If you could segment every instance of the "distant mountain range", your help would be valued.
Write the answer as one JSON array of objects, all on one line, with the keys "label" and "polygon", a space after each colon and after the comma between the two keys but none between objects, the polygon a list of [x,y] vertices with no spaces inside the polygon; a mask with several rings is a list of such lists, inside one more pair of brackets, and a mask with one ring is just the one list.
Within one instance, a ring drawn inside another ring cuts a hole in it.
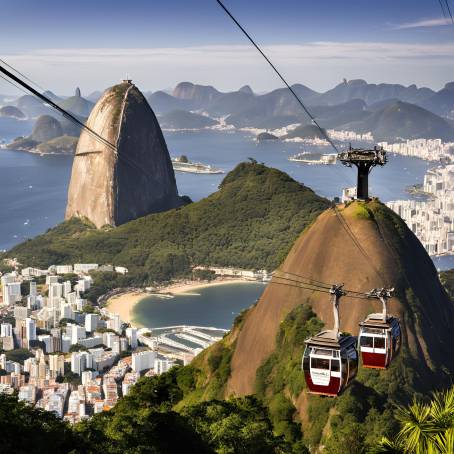
[{"label": "distant mountain range", "polygon": [[[291,87],[306,104],[322,126],[328,128],[351,130],[359,133],[372,132],[376,138],[385,139],[441,138],[445,140],[454,140],[454,83],[449,83],[441,90],[437,92],[425,87],[419,88],[413,85],[407,87],[395,84],[369,84],[363,80],[350,80],[342,83],[324,93],[319,93],[299,83]],[[224,117],[226,123],[238,127],[250,127],[270,129],[278,128],[296,123],[309,124],[309,120],[289,91],[284,88],[275,90],[265,94],[255,94],[249,86],[243,87],[237,91],[224,93],[211,86],[206,86],[183,82],[176,86],[171,95],[161,90],[150,94],[147,99],[156,113],[166,119],[170,112],[182,110],[208,114],[212,118]],[[177,120],[172,126],[184,128]]]},{"label": "distant mountain range", "polygon": [[[426,87],[419,88],[415,85],[406,86],[395,84],[370,84],[362,79],[343,82],[322,94],[301,84],[296,84],[291,87],[304,102],[322,127],[328,129],[351,130],[359,133],[372,132],[376,140],[385,139],[441,138],[445,140],[454,140],[454,82],[447,83],[443,89],[436,91]],[[195,129],[214,126],[222,117],[226,124],[239,128],[245,127],[273,129],[295,124],[308,125],[310,121],[288,89],[282,88],[263,94],[255,94],[249,85],[232,92],[221,92],[214,87],[195,84],[181,81],[171,92],[159,91],[147,94],[146,98],[157,115],[162,127],[169,129]],[[74,96],[65,99],[50,92],[44,93],[55,102],[82,118],[86,118],[101,95],[100,91],[93,92],[86,98],[81,96],[79,89]],[[41,115],[52,115],[60,120],[59,115],[33,97],[26,94],[14,101],[0,95],[0,104],[15,106],[29,118],[35,118]]]}]

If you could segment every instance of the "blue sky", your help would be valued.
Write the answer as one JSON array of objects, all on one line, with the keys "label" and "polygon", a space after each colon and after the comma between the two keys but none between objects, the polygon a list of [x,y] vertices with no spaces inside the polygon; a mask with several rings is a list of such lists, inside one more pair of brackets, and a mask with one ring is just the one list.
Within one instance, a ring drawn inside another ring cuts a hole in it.
[{"label": "blue sky", "polygon": [[[214,0],[121,1],[115,0],[99,0],[68,2],[53,0],[0,0],[0,57],[24,72],[41,85],[58,93],[70,93],[78,84],[85,93],[112,85],[128,73],[144,91],[171,87],[183,79],[213,85],[224,90],[234,89],[248,82],[255,90],[262,91],[278,87],[280,83],[219,7]],[[226,4],[285,74],[291,83],[299,82],[318,90],[325,90],[345,79],[363,78],[371,82],[386,82],[423,85],[438,89],[454,78],[454,25],[446,23],[437,0],[383,0],[379,2],[368,0],[282,0],[278,1],[238,0],[224,0]],[[0,93],[11,92],[8,86],[0,80]]]}]

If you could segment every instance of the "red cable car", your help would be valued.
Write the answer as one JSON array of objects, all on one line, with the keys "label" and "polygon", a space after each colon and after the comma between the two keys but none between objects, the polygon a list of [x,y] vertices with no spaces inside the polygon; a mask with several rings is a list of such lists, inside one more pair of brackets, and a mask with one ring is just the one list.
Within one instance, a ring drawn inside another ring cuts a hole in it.
[{"label": "red cable car", "polygon": [[399,349],[401,340],[401,331],[398,319],[387,314],[387,299],[392,296],[393,289],[374,289],[367,296],[380,299],[383,305],[383,313],[369,314],[365,320],[359,324],[360,330],[358,344],[358,348],[361,354],[362,362],[363,367],[370,368],[386,369]]},{"label": "red cable car", "polygon": [[305,376],[305,380],[310,393],[331,396],[335,396],[339,395],[348,383],[356,376],[358,365],[358,354],[356,348],[356,338],[349,335],[341,335],[339,332],[339,314],[338,310],[340,297],[345,294],[342,289],[342,285],[338,285],[331,288],[334,316],[334,329],[321,332],[310,338],[305,341],[306,346],[302,361],[302,366]]}]

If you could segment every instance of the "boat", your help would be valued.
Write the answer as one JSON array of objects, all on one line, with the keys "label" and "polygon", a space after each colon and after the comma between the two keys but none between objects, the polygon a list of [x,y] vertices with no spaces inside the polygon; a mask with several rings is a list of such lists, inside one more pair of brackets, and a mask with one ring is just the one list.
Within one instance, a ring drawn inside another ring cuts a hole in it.
[{"label": "boat", "polygon": [[216,168],[210,165],[194,162],[189,161],[186,156],[182,155],[182,156],[176,158],[172,158],[172,164],[175,171],[181,172],[201,174],[221,174],[225,173],[223,169]]},{"label": "boat", "polygon": [[310,165],[332,165],[336,164],[337,160],[337,154],[322,154],[319,159],[314,159],[307,156],[311,154],[307,152],[301,152],[303,153],[298,153],[288,158],[289,161],[299,162],[304,163]]}]

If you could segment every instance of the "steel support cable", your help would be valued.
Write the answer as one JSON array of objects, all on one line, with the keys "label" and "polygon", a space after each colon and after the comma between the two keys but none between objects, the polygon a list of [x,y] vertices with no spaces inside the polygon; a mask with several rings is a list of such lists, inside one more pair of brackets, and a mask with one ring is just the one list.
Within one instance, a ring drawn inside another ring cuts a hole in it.
[{"label": "steel support cable", "polygon": [[446,15],[445,7],[443,3],[443,0],[438,0],[439,3],[444,17],[447,18],[447,13]]},{"label": "steel support cable", "polygon": [[[307,287],[303,285],[297,285],[297,283],[293,283],[281,282],[272,281],[271,280],[270,285],[284,285],[290,287],[296,288],[300,288],[306,290],[322,293],[329,294],[332,292],[324,290],[320,289]],[[347,294],[343,295],[343,298],[352,299],[354,299],[369,300],[370,298],[366,296],[359,296],[351,295],[347,293]]]},{"label": "steel support cable", "polygon": [[[330,293],[329,291],[332,287],[332,283],[328,288],[326,287],[320,287],[316,286],[313,284],[308,284],[304,282],[296,280],[278,276],[273,275],[275,278],[289,281],[290,282],[297,283],[305,285],[310,285],[316,288],[309,288],[307,289],[314,290],[324,292],[328,291],[328,293]],[[369,299],[369,297],[367,293],[349,290],[347,289],[343,289],[347,294],[349,297],[354,298],[365,299]]]},{"label": "steel support cable", "polygon": [[53,101],[33,88],[18,77],[0,65],[0,71],[7,77],[20,85],[25,88],[35,96],[45,103],[48,104],[64,116],[64,117],[77,124],[82,128],[90,133],[94,134],[100,142],[112,149],[116,152],[116,147],[111,143],[87,126],[76,117],[72,114],[68,112]]},{"label": "steel support cable", "polygon": [[[308,280],[312,280],[317,283],[320,284],[320,287],[327,288],[331,288],[332,286],[332,284],[326,283],[321,281],[317,281],[306,277],[296,273],[286,272],[284,273],[289,274],[290,274],[303,279]],[[364,292],[361,292],[351,290],[345,289],[343,290],[349,293],[356,294],[360,295],[365,296],[368,294]]]},{"label": "steel support cable", "polygon": [[449,0],[445,0],[446,8],[450,17],[451,20],[454,25],[454,20],[449,4]]},{"label": "steel support cable", "polygon": [[293,89],[287,82],[280,72],[258,45],[250,35],[232,14],[222,2],[221,0],[216,0],[219,5],[230,18],[247,38],[266,61],[281,80],[291,93],[303,110],[308,116],[313,124],[318,128],[323,136],[338,154],[339,151],[334,143],[327,133],[318,123],[315,118],[304,104],[300,98]]},{"label": "steel support cable", "polygon": [[2,59],[0,59],[0,63],[2,63],[18,74],[31,83],[39,88],[44,91],[46,91],[46,89],[35,82],[24,74]]},{"label": "steel support cable", "polygon": [[312,281],[314,283],[326,288],[331,288],[331,284],[327,283],[317,280],[301,275],[296,273],[285,271],[278,270],[273,273],[273,276],[275,276],[275,273],[280,273],[289,274],[300,278],[308,281]]},{"label": "steel support cable", "polygon": [[20,86],[16,84],[2,75],[0,73],[0,78],[2,79],[11,85],[16,88],[23,93],[27,95],[29,95],[29,93],[24,89]]}]

